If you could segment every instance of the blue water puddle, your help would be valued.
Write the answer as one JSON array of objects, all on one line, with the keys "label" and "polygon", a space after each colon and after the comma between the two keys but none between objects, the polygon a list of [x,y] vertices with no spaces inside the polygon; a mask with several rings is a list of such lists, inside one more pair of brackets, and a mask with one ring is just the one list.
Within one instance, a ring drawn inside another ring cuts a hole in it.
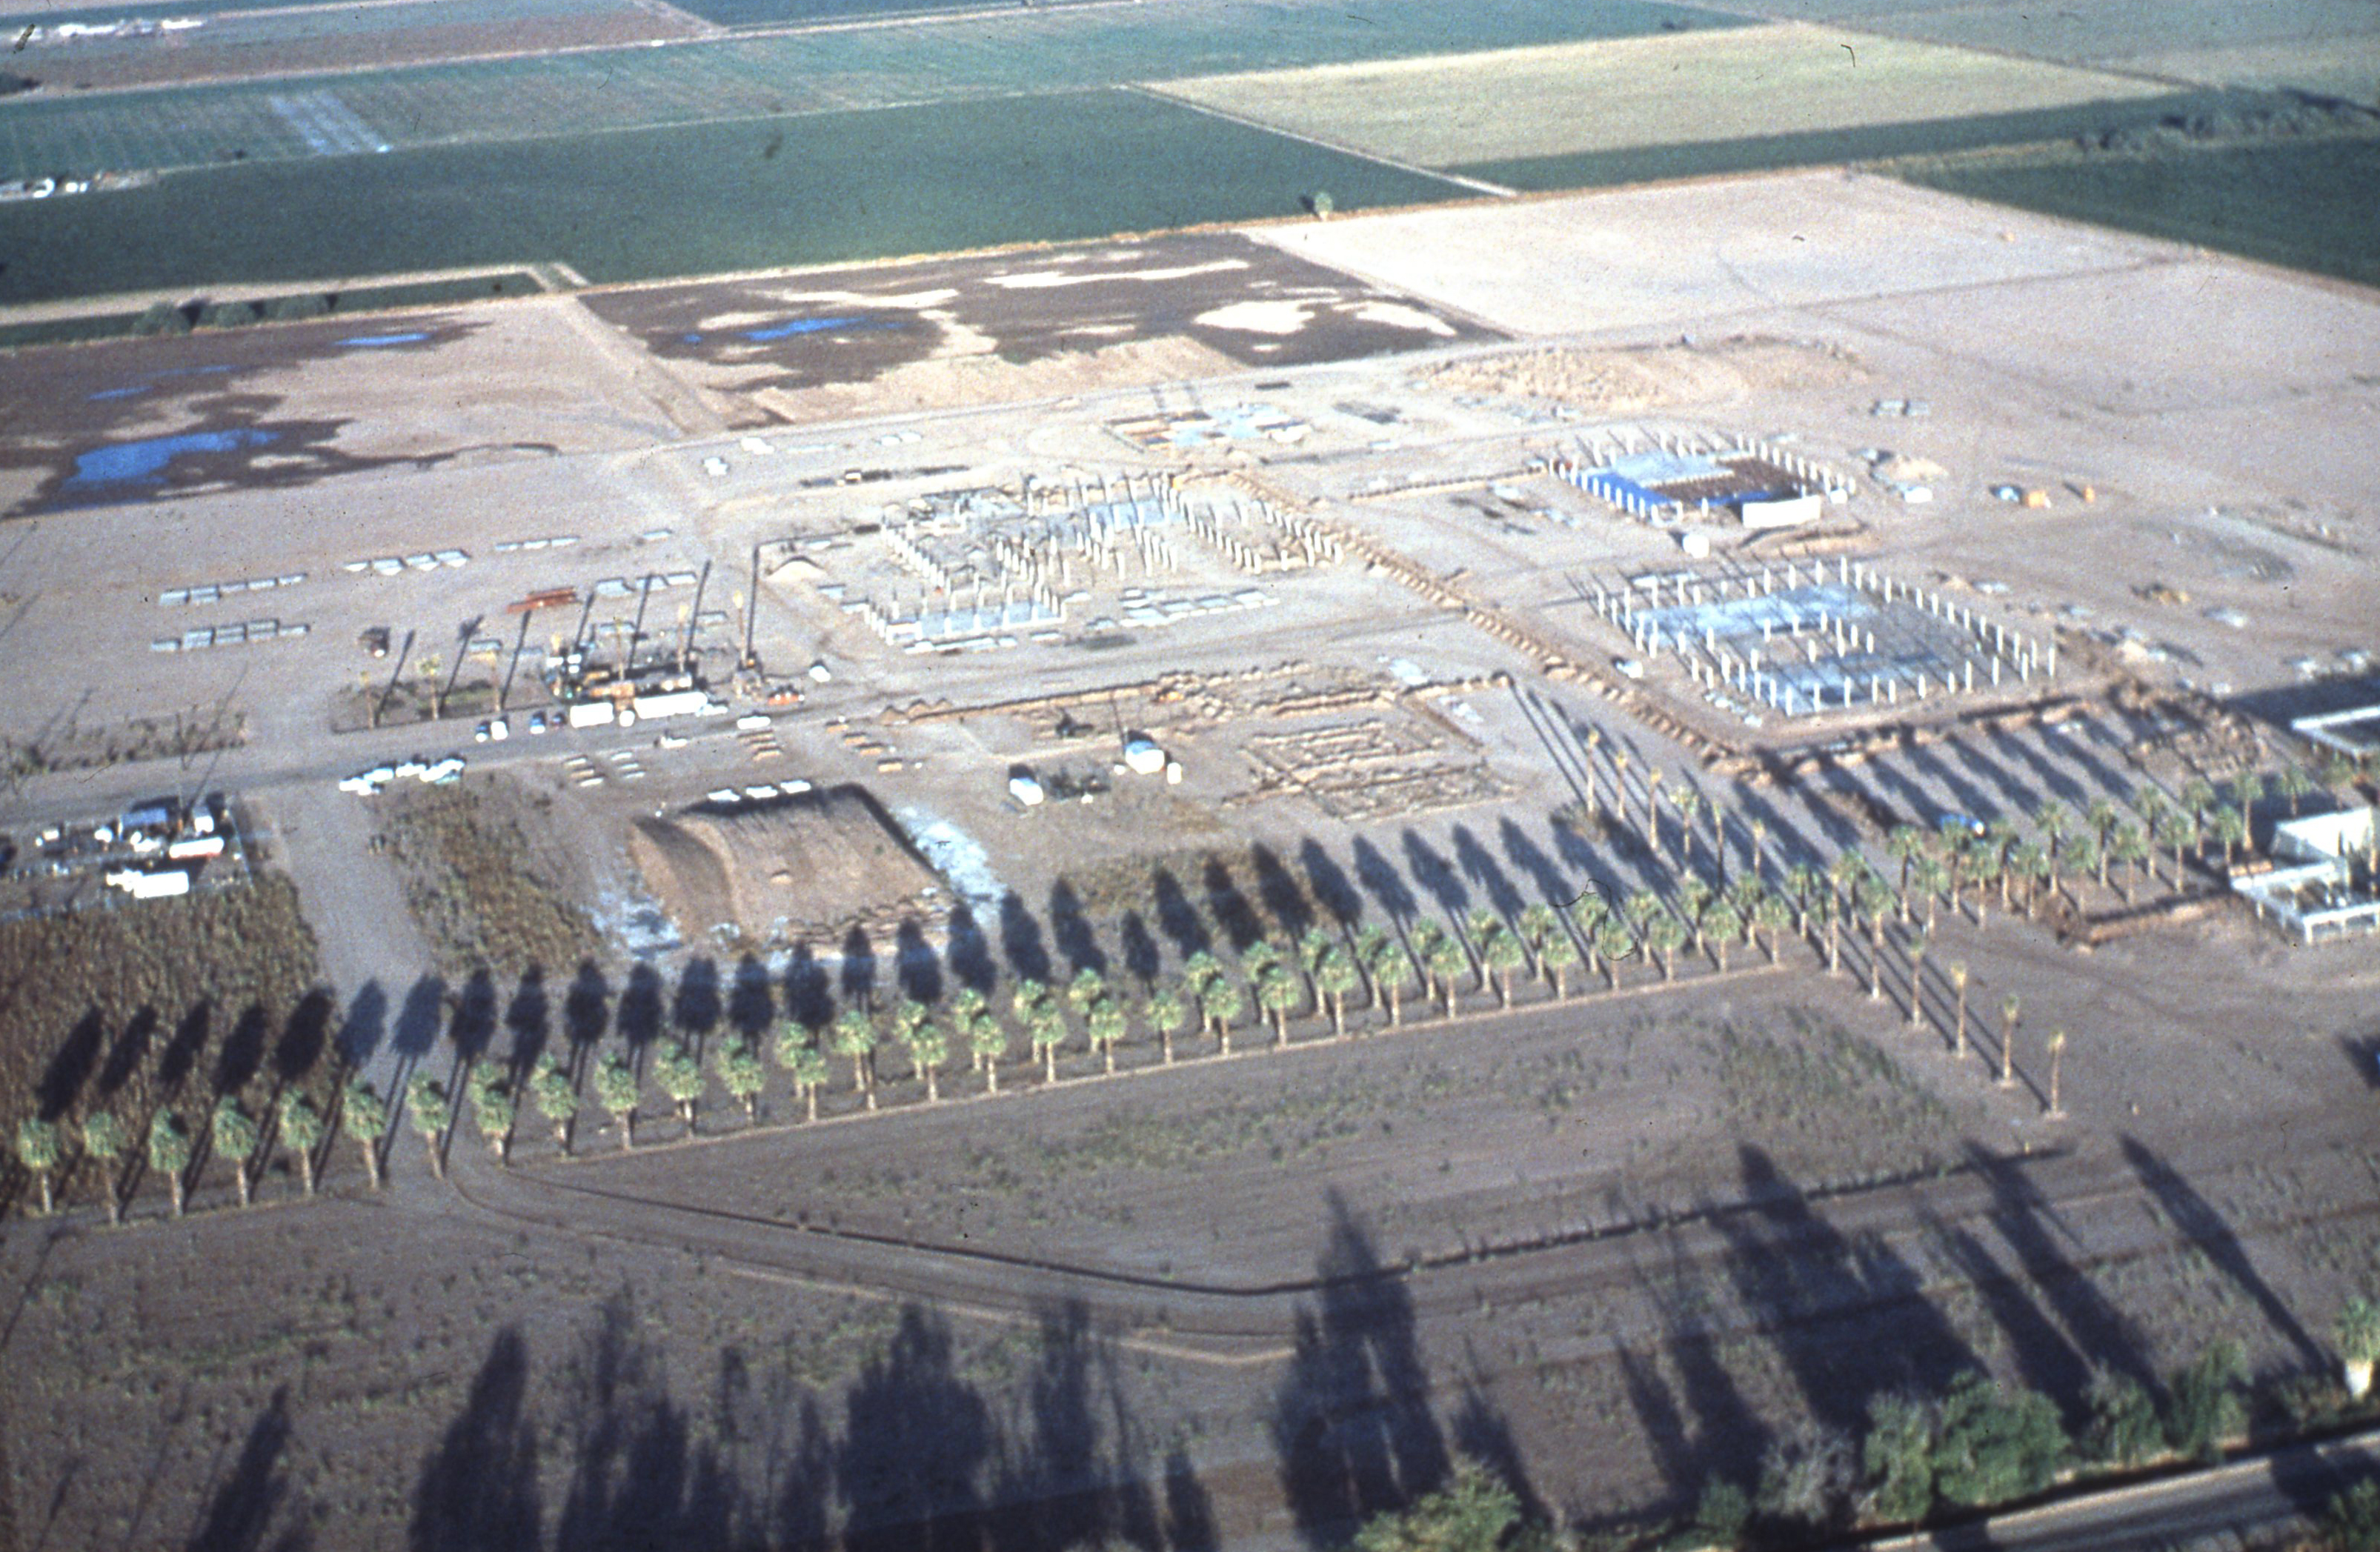
[{"label": "blue water puddle", "polygon": [[109,485],[162,483],[162,475],[175,458],[189,454],[225,453],[266,445],[277,440],[278,432],[245,430],[225,431],[197,432],[133,441],[94,449],[76,456],[76,472],[62,482],[63,489],[86,489]]},{"label": "blue water puddle", "polygon": [[198,367],[168,370],[156,374],[159,379],[164,378],[200,375],[213,375],[232,372],[237,369],[233,364],[214,364]]},{"label": "blue water puddle", "polygon": [[[875,320],[856,316],[790,320],[748,330],[730,331],[734,337],[754,343],[766,343],[829,331],[847,329],[879,329],[897,327],[896,323],[888,320]],[[698,331],[682,335],[682,344],[694,345],[702,343],[706,336]]]},{"label": "blue water puddle", "polygon": [[380,348],[427,342],[431,337],[428,333],[417,331],[384,334],[351,336],[336,342],[340,346],[360,348]]},{"label": "blue water puddle", "polygon": [[101,391],[87,395],[87,402],[99,402],[129,398],[148,392],[154,385],[145,383]]}]

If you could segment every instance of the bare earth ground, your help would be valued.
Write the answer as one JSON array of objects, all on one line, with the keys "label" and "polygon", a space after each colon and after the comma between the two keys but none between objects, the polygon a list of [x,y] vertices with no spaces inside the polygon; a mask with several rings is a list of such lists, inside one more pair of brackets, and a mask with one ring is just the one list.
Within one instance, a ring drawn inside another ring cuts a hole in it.
[{"label": "bare earth ground", "polygon": [[[926,1112],[890,1056],[894,1114],[805,1129],[780,1076],[754,1135],[715,1092],[698,1144],[626,1157],[591,1111],[567,1166],[525,1110],[517,1169],[499,1174],[465,1118],[447,1189],[403,1134],[388,1195],[370,1198],[344,1141],[330,1202],[306,1206],[276,1172],[257,1212],[225,1211],[219,1172],[187,1224],[12,1223],[8,1505],[24,1541],[335,1538],[345,1545],[730,1541],[1065,1545],[1110,1534],[1166,1546],[1293,1545],[1431,1479],[1451,1448],[1514,1460],[1541,1500],[1598,1524],[1685,1504],[1713,1469],[1747,1476],[1775,1429],[1981,1361],[2073,1401],[2092,1359],[2152,1374],[2228,1333],[2269,1378],[2325,1368],[2329,1315],[2371,1273],[2371,943],[2298,953],[2221,913],[2076,953],[2010,918],[1941,928],[1928,970],[1970,964],[1982,1045],[2006,990],[2022,996],[2015,1088],[1948,1055],[1937,977],[1927,1030],[1908,1030],[1896,957],[1884,998],[1740,951],[1736,976],[1375,1038],[1157,1073],[1136,1039],[1119,1079]],[[1937,503],[1905,507],[1864,478],[1841,515],[1880,563],[2032,629],[2143,632],[2191,655],[2137,668],[2151,684],[2286,689],[2296,652],[2373,644],[2362,572],[2374,519],[2355,449],[2375,437],[2367,294],[1864,179],[1815,175],[1279,227],[1261,239],[1526,341],[1083,391],[1081,400],[701,439],[94,507],[9,526],[7,649],[25,666],[0,730],[18,738],[78,707],[244,706],[255,733],[213,778],[300,820],[346,771],[451,745],[550,807],[541,834],[617,939],[629,904],[618,836],[628,817],[762,779],[865,780],[892,811],[974,839],[993,878],[970,952],[1000,976],[1100,959],[1119,980],[1294,908],[1382,922],[1661,879],[1628,835],[1562,839],[1585,733],[1709,789],[1796,855],[1877,844],[1873,815],[2011,814],[2186,773],[2145,716],[2094,705],[2062,729],[1971,730],[1767,788],[1713,780],[1665,736],[1390,568],[1347,563],[1257,577],[1271,605],[1110,640],[929,659],[892,652],[808,582],[762,585],[756,634],[772,673],[832,665],[773,725],[774,758],[717,721],[667,749],[647,730],[468,745],[464,721],[323,734],[359,675],[410,673],[355,649],[369,623],[440,650],[530,589],[717,567],[704,609],[735,609],[754,543],[846,537],[891,501],[978,483],[1161,470],[1255,481],[1596,664],[1627,649],[1579,605],[1579,578],[1676,564],[1672,541],[1527,470],[1609,413],[1773,435],[1848,471],[1871,446],[1940,465]],[[1367,818],[1265,783],[1257,742],[1341,716],[1136,703],[1120,688],[1187,668],[1298,665],[1310,685],[1396,683],[1400,661],[1438,684],[1344,715],[1431,732],[1428,760],[1483,765],[1495,796]],[[445,994],[374,930],[396,879],[362,824],[314,821],[354,887],[305,883],[327,965],[377,966],[376,1077],[449,1068],[417,1040]],[[1105,765],[1113,728],[1083,744],[1020,709],[916,721],[887,709],[1107,688],[1184,758],[1185,780],[1026,812],[1003,798],[1011,761]],[[514,1018],[509,981],[475,1037],[737,1029],[707,943]],[[270,605],[313,632],[264,646],[162,655],[160,588],[296,569],[311,576]],[[1112,425],[1253,401],[1302,422],[1306,437],[1148,454]],[[9,827],[140,794],[155,776],[138,767],[32,777],[0,806]],[[770,973],[768,1017],[844,973],[819,947]],[[382,577],[340,564],[453,546],[469,565]],[[1657,669],[1642,702],[1742,738]],[[2067,1122],[2043,1118],[2046,1036],[2065,1029]],[[2055,490],[2047,511],[2009,508],[1985,491],[2010,478]],[[832,337],[768,369],[840,370]],[[736,637],[722,624],[696,633],[723,683]],[[497,552],[495,541],[568,534],[572,548]],[[1929,417],[1879,418],[1874,401],[1913,396]],[[653,605],[665,631],[692,599],[673,586]],[[2188,607],[2143,600],[2152,581],[2189,588]],[[1430,475],[1463,488],[1370,499]],[[677,1131],[648,1093],[647,1138]]]}]

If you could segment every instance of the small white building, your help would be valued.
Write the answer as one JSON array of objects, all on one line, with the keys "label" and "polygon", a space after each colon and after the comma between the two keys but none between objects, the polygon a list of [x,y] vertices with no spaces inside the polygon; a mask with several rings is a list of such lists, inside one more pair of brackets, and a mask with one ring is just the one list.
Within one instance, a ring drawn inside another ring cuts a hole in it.
[{"label": "small white building", "polygon": [[2277,825],[2272,849],[2273,867],[2233,876],[2232,888],[2249,901],[2261,919],[2269,916],[2309,946],[2324,934],[2341,935],[2356,929],[2380,934],[2380,896],[2353,889],[2354,859],[2361,854],[2370,873],[2380,811],[2366,807],[2298,818]]}]

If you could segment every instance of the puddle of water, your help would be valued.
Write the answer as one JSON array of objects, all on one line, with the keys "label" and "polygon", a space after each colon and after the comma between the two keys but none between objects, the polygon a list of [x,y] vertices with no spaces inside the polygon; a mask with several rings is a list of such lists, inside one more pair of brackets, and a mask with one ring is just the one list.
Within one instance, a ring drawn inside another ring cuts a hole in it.
[{"label": "puddle of water", "polygon": [[337,342],[341,347],[368,348],[378,348],[427,342],[431,337],[428,333],[416,331],[383,334],[349,336]]},{"label": "puddle of water", "polygon": [[271,443],[278,438],[275,432],[248,430],[189,433],[134,441],[94,449],[76,456],[76,472],[62,482],[67,489],[127,483],[161,484],[163,472],[177,456],[198,453],[226,453]]},{"label": "puddle of water", "polygon": [[123,399],[140,395],[150,391],[152,384],[143,383],[126,387],[100,391],[87,395],[87,402],[100,402]]},{"label": "puddle of water", "polygon": [[992,868],[989,855],[978,843],[950,822],[921,808],[905,807],[892,814],[917,848],[970,907],[989,921],[995,916],[1007,891]]}]

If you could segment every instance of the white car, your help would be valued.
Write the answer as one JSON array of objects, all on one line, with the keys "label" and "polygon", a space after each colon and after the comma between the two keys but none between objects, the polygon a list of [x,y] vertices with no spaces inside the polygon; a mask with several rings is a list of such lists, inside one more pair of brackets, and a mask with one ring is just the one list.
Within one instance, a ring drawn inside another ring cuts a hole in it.
[{"label": "white car", "polygon": [[492,720],[488,725],[490,741],[502,742],[507,740],[510,734],[507,718],[499,717]]}]

